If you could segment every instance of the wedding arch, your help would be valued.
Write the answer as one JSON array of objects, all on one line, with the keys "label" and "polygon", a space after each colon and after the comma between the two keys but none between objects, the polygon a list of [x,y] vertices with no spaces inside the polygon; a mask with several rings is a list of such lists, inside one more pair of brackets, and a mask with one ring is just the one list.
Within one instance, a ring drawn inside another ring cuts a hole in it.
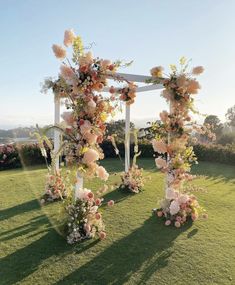
[{"label": "wedding arch", "polygon": [[[192,180],[194,176],[190,174],[191,166],[197,160],[190,142],[192,132],[208,133],[212,137],[210,130],[193,122],[191,113],[198,113],[194,107],[194,96],[201,87],[195,77],[203,72],[203,67],[199,66],[189,70],[189,62],[184,57],[180,59],[180,68],[174,65],[170,66],[171,71],[169,75],[163,74],[163,67],[159,66],[152,68],[149,76],[120,73],[116,71],[121,65],[120,61],[114,62],[94,57],[90,52],[84,52],[83,44],[80,37],[75,35],[73,30],[65,31],[64,40],[64,47],[72,46],[73,50],[72,65],[67,57],[65,48],[58,45],[53,45],[53,50],[56,57],[62,61],[59,78],[56,82],[50,81],[48,87],[54,90],[54,121],[55,125],[54,140],[54,147],[55,170],[54,175],[57,179],[59,171],[59,158],[55,154],[61,153],[60,130],[69,137],[68,146],[65,146],[67,163],[76,164],[76,179],[74,195],[75,199],[69,200],[66,208],[69,217],[68,224],[68,242],[73,243],[92,236],[98,233],[101,239],[105,237],[104,226],[101,215],[97,209],[101,205],[102,199],[96,198],[92,191],[84,188],[83,183],[84,175],[91,178],[95,176],[106,182],[109,176],[104,167],[100,166],[98,161],[104,158],[103,150],[98,146],[104,140],[105,126],[109,114],[113,112],[115,108],[112,103],[120,100],[125,103],[125,174],[130,170],[130,115],[131,105],[136,97],[136,93],[159,89],[163,89],[161,95],[167,102],[169,106],[169,110],[160,113],[160,122],[157,126],[157,133],[152,142],[156,157],[155,161],[156,165],[166,176],[165,195],[160,204],[160,208],[153,211],[159,218],[164,217],[166,226],[172,224],[176,227],[180,227],[189,219],[196,220],[201,212],[205,215],[203,208],[199,204],[195,196],[185,192],[184,187],[185,182]],[[64,130],[60,125],[60,100],[63,96],[67,99],[66,106],[71,112],[63,112],[63,118],[67,126]],[[108,86],[108,80],[127,84],[123,87]],[[106,98],[101,95],[102,92],[110,92],[110,98]],[[145,83],[150,85],[138,87],[135,83]],[[61,186],[61,176],[59,175],[59,183]],[[113,205],[113,200],[107,203]]]}]

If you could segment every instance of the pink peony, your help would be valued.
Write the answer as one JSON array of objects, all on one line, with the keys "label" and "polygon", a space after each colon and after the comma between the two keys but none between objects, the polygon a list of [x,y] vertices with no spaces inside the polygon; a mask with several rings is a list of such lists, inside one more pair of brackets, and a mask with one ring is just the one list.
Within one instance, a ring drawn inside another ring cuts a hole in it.
[{"label": "pink peony", "polygon": [[98,198],[95,200],[95,204],[98,206],[100,206],[102,201],[100,198]]},{"label": "pink peony", "polygon": [[64,59],[66,56],[66,50],[62,47],[58,45],[55,45],[55,43],[52,47],[52,49],[55,55],[58,59]]},{"label": "pink peony", "polygon": [[96,170],[97,176],[101,179],[105,181],[108,179],[109,175],[105,169],[104,167],[100,166],[98,166]]},{"label": "pink peony", "polygon": [[99,238],[102,240],[106,238],[106,233],[102,231],[99,233]]},{"label": "pink peony", "polygon": [[166,160],[160,157],[159,157],[155,159],[156,166],[159,168],[166,168],[167,167],[167,163]]},{"label": "pink peony", "polygon": [[203,66],[196,66],[198,67],[194,67],[192,71],[193,76],[194,75],[198,75],[202,73],[203,73],[204,69]]},{"label": "pink peony", "polygon": [[154,139],[153,141],[152,139],[152,144],[155,152],[157,152],[161,154],[163,154],[167,152],[167,146],[162,140],[158,140]]},{"label": "pink peony", "polygon": [[177,221],[176,221],[174,225],[175,225],[175,227],[179,228],[181,225],[181,223]]},{"label": "pink peony", "polygon": [[64,33],[64,45],[67,47],[73,44],[74,40],[76,37],[76,36],[73,31],[74,30],[66,30]]},{"label": "pink peony", "polygon": [[99,155],[97,151],[93,149],[88,149],[88,151],[86,151],[82,160],[83,163],[88,164],[89,164],[99,159]]},{"label": "pink peony", "polygon": [[165,223],[166,226],[169,226],[171,224],[171,220],[166,220]]},{"label": "pink peony", "polygon": [[60,73],[63,79],[64,78],[65,80],[69,80],[73,79],[74,75],[75,75],[74,72],[71,67],[68,66],[63,64],[63,65],[60,66]]},{"label": "pink peony", "polygon": [[109,207],[115,206],[114,205],[114,201],[113,200],[109,200],[111,201],[107,201],[109,202],[107,203]]}]

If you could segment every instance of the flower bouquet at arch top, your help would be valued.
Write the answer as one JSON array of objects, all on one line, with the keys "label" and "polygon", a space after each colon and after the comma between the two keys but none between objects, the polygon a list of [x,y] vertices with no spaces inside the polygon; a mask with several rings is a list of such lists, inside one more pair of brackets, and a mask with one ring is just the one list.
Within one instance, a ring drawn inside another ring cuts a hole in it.
[{"label": "flower bouquet at arch top", "polygon": [[163,79],[163,67],[156,67],[151,70],[152,78],[153,83],[162,83],[164,87],[161,96],[166,99],[170,106],[170,112],[164,111],[160,113],[161,122],[157,126],[157,134],[155,138],[152,142],[154,150],[159,156],[155,159],[156,165],[162,172],[166,174],[166,181],[165,198],[160,201],[160,208],[152,210],[157,216],[164,219],[167,226],[171,224],[178,228],[188,220],[196,221],[201,216],[205,218],[208,217],[204,210],[199,204],[195,196],[187,192],[187,188],[185,188],[185,183],[192,180],[194,176],[190,174],[191,164],[198,163],[192,147],[189,143],[191,136],[197,132],[205,134],[208,133],[208,137],[212,138],[214,137],[210,130],[205,126],[201,126],[193,122],[192,113],[196,113],[194,106],[194,98],[200,88],[200,86],[195,76],[203,72],[203,67],[199,66],[194,68],[188,72],[189,64],[184,57],[180,61],[180,66],[179,70],[175,65],[171,65],[171,74]]}]

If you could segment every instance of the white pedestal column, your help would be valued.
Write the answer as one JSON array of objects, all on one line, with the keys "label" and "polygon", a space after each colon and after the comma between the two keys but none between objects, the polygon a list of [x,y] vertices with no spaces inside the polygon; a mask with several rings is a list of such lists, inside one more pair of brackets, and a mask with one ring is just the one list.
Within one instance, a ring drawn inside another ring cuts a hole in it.
[{"label": "white pedestal column", "polygon": [[77,199],[79,191],[82,189],[83,189],[83,176],[79,173],[81,172],[77,171],[77,181],[75,187],[75,199]]},{"label": "white pedestal column", "polygon": [[[58,125],[60,122],[60,98],[59,98],[55,96],[54,99],[54,125]],[[59,149],[60,145],[60,133],[59,131],[55,129],[54,132],[54,152],[57,153]],[[56,170],[59,170],[59,156],[57,156],[56,161]]]},{"label": "white pedestal column", "polygon": [[130,166],[130,105],[126,104],[125,124],[125,172],[127,172],[129,170]]}]

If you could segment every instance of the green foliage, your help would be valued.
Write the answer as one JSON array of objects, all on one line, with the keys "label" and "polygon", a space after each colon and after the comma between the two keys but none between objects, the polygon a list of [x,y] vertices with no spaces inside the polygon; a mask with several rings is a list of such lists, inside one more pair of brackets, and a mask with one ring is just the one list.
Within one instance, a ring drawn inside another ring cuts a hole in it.
[{"label": "green foliage", "polygon": [[226,119],[228,120],[228,124],[231,126],[235,127],[235,104],[234,106],[228,109],[226,115]]}]

